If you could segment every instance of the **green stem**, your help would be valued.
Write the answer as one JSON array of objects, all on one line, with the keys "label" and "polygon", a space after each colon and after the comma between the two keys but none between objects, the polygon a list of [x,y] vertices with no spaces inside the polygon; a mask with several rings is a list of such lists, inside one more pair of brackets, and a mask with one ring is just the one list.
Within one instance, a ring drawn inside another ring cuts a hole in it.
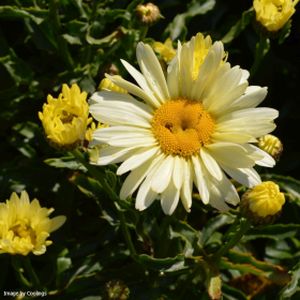
[{"label": "green stem", "polygon": [[29,277],[33,287],[37,288],[41,287],[40,281],[31,263],[31,261],[29,257],[27,256],[25,256],[23,260],[25,272],[27,273]]},{"label": "green stem", "polygon": [[247,232],[251,225],[249,221],[247,219],[243,218],[240,219],[240,224],[239,228],[233,235],[225,245],[218,250],[212,257],[214,261],[219,261],[223,255],[224,255],[239,242],[245,233]]},{"label": "green stem", "polygon": [[264,35],[260,35],[260,38],[256,45],[256,48],[254,62],[251,68],[250,72],[251,76],[254,76],[258,69],[263,59],[268,52],[270,48],[270,40],[266,37]]}]

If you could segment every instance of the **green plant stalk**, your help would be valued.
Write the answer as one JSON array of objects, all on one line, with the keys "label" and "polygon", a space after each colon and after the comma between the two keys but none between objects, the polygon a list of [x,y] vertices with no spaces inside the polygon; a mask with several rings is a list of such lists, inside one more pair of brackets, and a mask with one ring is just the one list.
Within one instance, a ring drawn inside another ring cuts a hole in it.
[{"label": "green plant stalk", "polygon": [[26,256],[23,258],[23,262],[25,271],[28,275],[32,284],[32,286],[36,288],[40,288],[41,286],[40,281],[31,263],[30,257]]},{"label": "green plant stalk", "polygon": [[228,242],[215,253],[214,253],[212,257],[212,261],[217,261],[218,263],[223,255],[224,255],[240,241],[243,236],[248,230],[251,226],[251,224],[247,219],[243,218],[241,218],[240,221],[240,227],[230,239]]},{"label": "green plant stalk", "polygon": [[114,202],[120,221],[121,227],[122,232],[128,248],[130,252],[132,258],[135,260],[137,255],[134,245],[132,241],[130,233],[127,226],[126,227],[126,222],[124,214],[122,210],[118,205],[119,197],[115,192],[110,186],[104,178],[104,174],[98,171],[95,167],[85,160],[85,159],[81,151],[77,149],[76,149],[71,152],[76,159],[85,166],[89,173],[98,180],[108,195]]}]

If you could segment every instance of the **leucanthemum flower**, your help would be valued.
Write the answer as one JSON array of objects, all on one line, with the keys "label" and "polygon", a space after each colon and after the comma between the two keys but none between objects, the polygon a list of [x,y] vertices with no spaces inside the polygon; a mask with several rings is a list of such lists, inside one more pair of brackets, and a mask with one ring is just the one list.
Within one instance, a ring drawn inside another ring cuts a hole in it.
[{"label": "leucanthemum flower", "polygon": [[47,101],[43,106],[43,111],[38,113],[38,115],[42,123],[46,136],[50,143],[59,148],[63,147],[68,148],[73,148],[83,141],[86,133],[87,127],[91,122],[93,120],[87,116],[89,116],[89,109],[87,101],[87,92],[81,92],[78,84],[73,84],[69,88],[67,84],[63,84],[62,90],[57,99],[48,94]]},{"label": "leucanthemum flower", "polygon": [[227,203],[235,205],[239,202],[239,196],[229,178],[232,178],[244,185],[251,187],[261,182],[260,177],[253,167],[257,164],[263,166],[272,167],[275,163],[272,157],[254,145],[257,138],[270,132],[275,128],[274,119],[279,115],[275,109],[261,107],[255,108],[266,97],[267,89],[257,86],[247,86],[249,73],[238,66],[232,67],[227,61],[222,42],[211,43],[211,39],[198,34],[182,46],[179,42],[176,56],[169,65],[166,78],[151,47],[140,42],[137,47],[137,58],[141,72],[125,61],[121,62],[136,81],[137,85],[123,79],[109,77],[114,83],[128,91],[131,95],[104,91],[93,94],[90,100],[90,111],[94,118],[110,125],[110,127],[94,131],[93,143],[108,145],[101,149],[97,165],[104,165],[122,162],[117,171],[118,176],[130,171],[120,191],[121,200],[130,197],[137,189],[136,208],[143,211],[156,199],[160,199],[163,211],[167,214],[172,214],[177,206],[180,198],[185,210],[191,211],[193,184],[199,193],[202,201],[220,210],[228,209]]},{"label": "leucanthemum flower", "polygon": [[51,219],[48,217],[54,210],[53,208],[49,209],[41,207],[39,201],[35,198],[31,203],[26,191],[22,191],[20,198],[16,193],[12,193],[10,199],[5,202],[7,203],[0,203],[0,253],[18,254],[27,255],[31,252],[36,255],[44,254],[47,246],[52,244],[52,241],[48,240],[49,234],[62,226],[66,219],[66,216],[58,216]]}]

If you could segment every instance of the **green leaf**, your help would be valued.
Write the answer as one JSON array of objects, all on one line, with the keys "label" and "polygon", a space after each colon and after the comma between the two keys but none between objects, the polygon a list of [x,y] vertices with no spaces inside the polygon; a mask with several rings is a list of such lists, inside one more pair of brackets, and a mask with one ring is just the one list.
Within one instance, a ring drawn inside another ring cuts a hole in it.
[{"label": "green leaf", "polygon": [[272,239],[276,241],[282,239],[295,236],[300,228],[300,224],[275,224],[273,225],[267,225],[263,227],[253,228],[248,231],[243,238],[244,241],[255,240],[253,239],[262,238]]},{"label": "green leaf", "polygon": [[234,25],[229,30],[222,39],[222,42],[226,44],[227,43],[229,43],[239,35],[248,25],[252,19],[254,15],[254,13],[253,8],[243,12],[241,19]]},{"label": "green leaf", "polygon": [[152,269],[159,271],[169,272],[176,271],[180,269],[186,268],[184,265],[184,255],[180,254],[174,257],[160,258],[155,258],[145,254],[140,254],[137,259],[140,263],[146,267]]},{"label": "green leaf", "polygon": [[187,31],[186,26],[187,21],[192,18],[198,15],[203,15],[213,9],[217,1],[213,0],[203,0],[201,1],[193,1],[191,5],[185,13],[180,14],[176,15],[176,16],[173,21],[169,24],[165,31],[165,35],[166,34],[173,40],[174,40],[180,37],[184,36]]},{"label": "green leaf", "polygon": [[33,9],[31,9],[28,11],[12,6],[0,6],[0,18],[17,19],[25,19],[27,18],[33,21],[37,24],[40,24],[43,20],[43,18],[35,16],[32,14],[38,12],[37,14],[40,15],[43,15],[47,12],[45,11],[41,11]]},{"label": "green leaf", "polygon": [[43,161],[47,164],[53,167],[58,168],[64,168],[74,170],[80,170],[85,172],[86,170],[86,169],[82,164],[75,160],[73,156],[63,156],[65,157],[55,158],[49,158]]},{"label": "green leaf", "polygon": [[291,277],[291,281],[281,290],[279,299],[291,299],[291,295],[292,296],[298,291],[300,291],[299,283],[300,275],[300,262],[298,262],[293,268],[290,273],[292,278]]},{"label": "green leaf", "polygon": [[280,31],[279,34],[278,39],[278,43],[281,44],[284,42],[286,38],[288,38],[291,32],[292,22],[293,21],[289,20]]}]

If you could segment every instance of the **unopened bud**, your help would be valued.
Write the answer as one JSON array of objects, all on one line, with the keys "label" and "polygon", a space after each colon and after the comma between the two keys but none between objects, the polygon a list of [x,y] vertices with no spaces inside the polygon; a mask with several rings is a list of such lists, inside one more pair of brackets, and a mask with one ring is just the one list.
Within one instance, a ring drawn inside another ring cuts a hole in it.
[{"label": "unopened bud", "polygon": [[261,137],[258,141],[258,147],[269,154],[276,160],[278,161],[280,157],[283,150],[283,145],[279,138],[276,137],[276,136],[269,134],[266,135]]},{"label": "unopened bud", "polygon": [[136,8],[136,12],[137,16],[142,23],[146,25],[151,25],[160,19],[162,16],[158,7],[152,3],[150,2],[151,3],[143,4],[139,4]]},{"label": "unopened bud", "polygon": [[282,207],[285,202],[285,198],[284,194],[280,191],[279,186],[275,183],[271,181],[266,181],[254,187],[245,193],[242,197],[241,203],[240,205],[242,214],[249,219],[250,222],[254,224],[265,224],[272,223],[279,215],[281,211]]}]

